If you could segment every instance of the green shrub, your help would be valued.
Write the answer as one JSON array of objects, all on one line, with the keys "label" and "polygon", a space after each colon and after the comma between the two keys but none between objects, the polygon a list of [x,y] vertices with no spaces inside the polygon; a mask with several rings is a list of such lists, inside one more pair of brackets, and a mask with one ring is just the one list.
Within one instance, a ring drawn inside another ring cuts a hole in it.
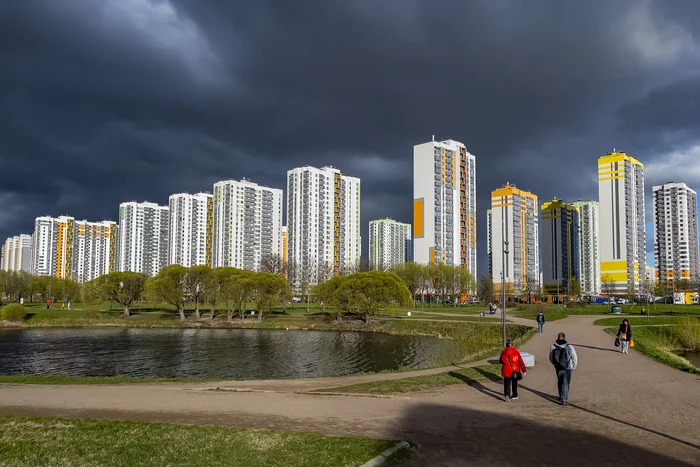
[{"label": "green shrub", "polygon": [[516,305],[516,310],[521,311],[528,311],[537,313],[546,311],[547,308],[545,304],[525,304],[521,303]]},{"label": "green shrub", "polygon": [[85,317],[91,319],[97,319],[101,318],[101,313],[97,310],[93,308],[92,308],[85,310]]},{"label": "green shrub", "polygon": [[586,302],[582,301],[570,301],[567,305],[567,307],[572,308],[585,308],[588,306]]},{"label": "green shrub", "polygon": [[24,320],[26,316],[26,311],[24,307],[20,304],[12,303],[14,304],[9,304],[2,308],[0,312],[0,316],[2,320],[19,322]]},{"label": "green shrub", "polygon": [[700,325],[697,320],[692,317],[683,317],[678,320],[678,324],[674,329],[677,338],[684,350],[693,351],[700,351]]}]

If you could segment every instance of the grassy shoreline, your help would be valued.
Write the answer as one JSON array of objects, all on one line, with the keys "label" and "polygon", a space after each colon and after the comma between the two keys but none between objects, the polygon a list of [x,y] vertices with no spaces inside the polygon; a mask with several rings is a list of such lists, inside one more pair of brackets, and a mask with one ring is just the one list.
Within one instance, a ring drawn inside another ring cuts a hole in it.
[{"label": "grassy shoreline", "polygon": [[279,467],[290,465],[314,467],[336,466],[343,467],[357,467],[396,445],[396,441],[378,440],[365,437],[329,436],[311,433],[270,430],[252,430],[224,427],[117,421],[80,420],[61,418],[16,417],[2,416],[0,420],[0,442],[3,465],[43,466],[50,465],[90,466],[97,465],[127,466],[146,465],[188,466],[193,465],[221,466],[228,465]]}]

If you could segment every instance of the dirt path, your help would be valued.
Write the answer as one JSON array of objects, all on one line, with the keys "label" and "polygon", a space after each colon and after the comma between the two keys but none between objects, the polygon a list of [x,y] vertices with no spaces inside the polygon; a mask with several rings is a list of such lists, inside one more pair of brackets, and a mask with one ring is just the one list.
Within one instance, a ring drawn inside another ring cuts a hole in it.
[{"label": "dirt path", "polygon": [[[0,413],[125,419],[316,431],[334,435],[351,434],[393,439],[406,439],[420,445],[411,464],[417,466],[563,466],[638,466],[700,466],[700,378],[665,367],[635,352],[625,355],[615,352],[611,337],[592,324],[598,317],[573,316],[546,325],[544,333],[536,336],[520,349],[536,356],[538,364],[523,381],[520,400],[508,403],[501,401],[501,384],[495,383],[473,386],[453,386],[443,390],[386,399],[350,396],[303,395],[290,392],[311,388],[311,384],[292,381],[235,383],[236,387],[283,392],[219,392],[206,390],[207,385],[172,385],[76,386],[0,385]],[[561,407],[551,400],[556,392],[553,371],[547,361],[549,347],[558,331],[566,332],[570,342],[576,345],[581,363],[572,380],[571,407]],[[363,377],[342,378],[341,384],[350,384]]]}]

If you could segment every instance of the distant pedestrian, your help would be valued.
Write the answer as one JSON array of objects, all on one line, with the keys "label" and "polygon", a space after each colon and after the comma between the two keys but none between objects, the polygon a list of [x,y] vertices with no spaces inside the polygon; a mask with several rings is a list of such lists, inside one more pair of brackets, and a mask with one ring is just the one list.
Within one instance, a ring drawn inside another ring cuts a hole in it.
[{"label": "distant pedestrian", "polygon": [[503,349],[499,360],[502,365],[502,376],[504,379],[504,396],[506,402],[518,399],[518,380],[522,379],[527,372],[520,353],[511,345],[511,341],[507,339],[505,349]]},{"label": "distant pedestrian", "polygon": [[631,328],[627,319],[624,319],[620,326],[616,337],[620,340],[622,352],[624,354],[629,354],[630,343],[632,339],[632,333]]},{"label": "distant pedestrian", "polygon": [[51,301],[50,299],[47,299],[45,303],[46,303],[46,309],[48,310],[50,309]]},{"label": "distant pedestrian", "polygon": [[24,303],[24,299],[22,296],[20,299],[20,305],[23,305]]},{"label": "distant pedestrian", "polygon": [[543,332],[543,328],[545,323],[545,317],[542,311],[537,316],[536,320],[537,322],[538,328],[538,332],[541,333]]},{"label": "distant pedestrian", "polygon": [[557,339],[550,349],[549,358],[550,362],[554,365],[557,377],[559,400],[562,405],[568,405],[570,384],[572,373],[577,367],[578,361],[577,354],[574,347],[566,341],[566,337],[564,333],[560,332]]},{"label": "distant pedestrian", "polygon": [[69,300],[67,304],[67,309],[70,310],[71,308],[71,303]]},{"label": "distant pedestrian", "polygon": [[65,308],[65,304],[63,301],[61,304],[61,308],[64,309]]}]

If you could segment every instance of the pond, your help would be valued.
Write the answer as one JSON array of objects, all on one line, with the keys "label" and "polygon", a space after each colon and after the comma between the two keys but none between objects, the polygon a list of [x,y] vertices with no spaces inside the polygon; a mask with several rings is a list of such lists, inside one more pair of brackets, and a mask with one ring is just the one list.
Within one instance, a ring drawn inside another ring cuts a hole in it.
[{"label": "pond", "polygon": [[688,360],[691,364],[697,368],[700,368],[700,352],[694,351],[696,352],[687,351],[689,352],[683,352],[679,354],[682,357]]},{"label": "pond", "polygon": [[126,375],[140,377],[178,377],[266,379],[297,377],[343,376],[363,372],[389,371],[404,368],[425,368],[441,363],[441,357],[456,354],[457,346],[454,341],[422,336],[397,336],[377,333],[268,330],[181,329],[56,329],[0,330],[0,374],[99,376]]}]

